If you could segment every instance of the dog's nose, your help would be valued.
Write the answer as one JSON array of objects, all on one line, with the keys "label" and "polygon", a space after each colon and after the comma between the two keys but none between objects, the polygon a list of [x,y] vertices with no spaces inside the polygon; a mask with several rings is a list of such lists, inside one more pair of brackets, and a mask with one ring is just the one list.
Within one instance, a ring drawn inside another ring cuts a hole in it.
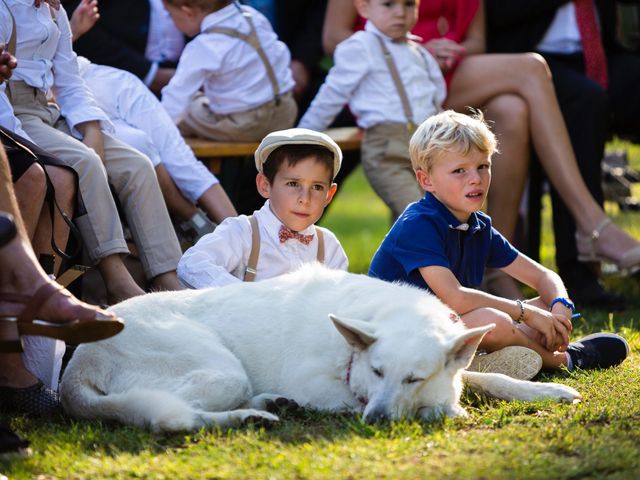
[{"label": "dog's nose", "polygon": [[376,408],[367,413],[364,417],[364,421],[369,424],[377,423],[385,421],[388,417],[385,409],[381,408]]}]

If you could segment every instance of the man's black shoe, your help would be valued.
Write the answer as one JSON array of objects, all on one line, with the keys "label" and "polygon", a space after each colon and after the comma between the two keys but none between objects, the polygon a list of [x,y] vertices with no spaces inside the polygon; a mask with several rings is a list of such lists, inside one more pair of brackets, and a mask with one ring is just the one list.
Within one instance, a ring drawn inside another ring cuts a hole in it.
[{"label": "man's black shoe", "polygon": [[626,301],[624,296],[614,292],[607,291],[602,284],[595,273],[586,265],[577,261],[573,261],[559,265],[559,273],[568,291],[569,296],[579,309],[586,307],[596,309],[608,311],[618,311],[626,309]]},{"label": "man's black shoe", "polygon": [[618,335],[609,333],[596,333],[585,337],[575,342],[570,343],[567,349],[573,363],[572,370],[576,368],[585,369],[600,369],[612,367],[620,364],[628,355],[630,350],[628,344],[624,338]]}]

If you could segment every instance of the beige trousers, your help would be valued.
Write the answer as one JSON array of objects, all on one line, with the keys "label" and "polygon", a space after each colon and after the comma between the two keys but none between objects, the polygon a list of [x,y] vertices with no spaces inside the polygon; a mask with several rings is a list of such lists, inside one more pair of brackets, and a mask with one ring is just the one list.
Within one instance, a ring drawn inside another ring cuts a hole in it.
[{"label": "beige trousers", "polygon": [[150,279],[158,275],[175,270],[181,255],[181,250],[164,202],[151,160],[134,149],[104,133],[105,164],[96,153],[70,134],[70,130],[56,105],[48,104],[43,92],[18,81],[10,81],[7,88],[7,94],[25,131],[36,144],[55,155],[78,173],[80,194],[87,212],[75,220],[82,235],[85,249],[91,261],[95,263],[112,254],[128,253],[117,209],[108,185],[113,187],[124,212],[134,240],[137,246],[146,277]]},{"label": "beige trousers", "polygon": [[196,136],[220,141],[237,142],[244,142],[261,141],[267,134],[277,130],[289,129],[294,125],[297,114],[297,105],[290,91],[281,96],[279,106],[272,101],[250,110],[228,114],[216,114],[210,110],[208,98],[203,94],[197,95],[191,102],[187,115],[178,126],[182,134],[186,136]]},{"label": "beige trousers", "polygon": [[393,217],[397,218],[410,203],[420,200],[424,196],[424,192],[417,182],[410,160],[409,151],[409,141],[411,136],[405,124],[380,124],[365,130],[361,151],[361,160],[365,174],[374,190],[391,209]]}]

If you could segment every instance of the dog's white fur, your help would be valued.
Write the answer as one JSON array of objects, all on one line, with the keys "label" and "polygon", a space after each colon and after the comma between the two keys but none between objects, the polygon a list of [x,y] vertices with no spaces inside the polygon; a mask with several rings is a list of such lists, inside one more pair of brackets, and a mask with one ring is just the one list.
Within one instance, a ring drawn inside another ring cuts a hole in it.
[{"label": "dog's white fur", "polygon": [[65,372],[60,390],[65,411],[78,418],[114,420],[129,424],[149,427],[156,431],[189,430],[207,425],[236,426],[248,419],[278,420],[265,409],[268,403],[282,397],[315,409],[334,411],[347,410],[362,412],[365,421],[418,415],[428,419],[441,415],[458,416],[466,414],[459,403],[464,377],[472,387],[499,398],[531,400],[544,398],[571,400],[579,398],[578,392],[564,385],[515,381],[503,375],[464,372],[482,338],[493,326],[467,330],[461,323],[451,321],[451,311],[434,296],[413,287],[388,283],[360,275],[310,266],[288,275],[256,283],[243,283],[220,288],[150,294],[128,300],[112,308],[127,324],[123,332],[110,340],[79,346]]}]

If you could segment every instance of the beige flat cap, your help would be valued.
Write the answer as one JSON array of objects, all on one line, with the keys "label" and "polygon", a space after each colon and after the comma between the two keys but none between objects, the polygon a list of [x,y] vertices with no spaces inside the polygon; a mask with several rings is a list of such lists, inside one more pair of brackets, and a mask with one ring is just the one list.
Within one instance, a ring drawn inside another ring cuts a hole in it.
[{"label": "beige flat cap", "polygon": [[280,146],[289,145],[299,145],[303,144],[312,145],[318,145],[326,148],[333,154],[334,162],[334,168],[333,177],[335,177],[340,169],[342,160],[342,153],[340,148],[332,138],[323,133],[303,128],[292,128],[286,130],[276,131],[271,133],[264,137],[254,154],[256,167],[259,173],[263,173],[263,165],[270,153]]}]

